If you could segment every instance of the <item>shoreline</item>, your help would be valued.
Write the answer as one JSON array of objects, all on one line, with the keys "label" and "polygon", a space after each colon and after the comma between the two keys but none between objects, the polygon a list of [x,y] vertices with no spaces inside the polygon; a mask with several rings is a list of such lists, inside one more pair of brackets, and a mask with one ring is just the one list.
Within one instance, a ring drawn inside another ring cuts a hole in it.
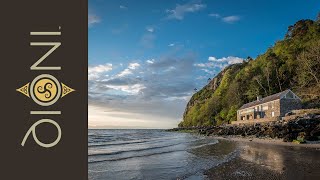
[{"label": "shoreline", "polygon": [[299,144],[291,142],[283,142],[283,140],[281,139],[263,138],[249,137],[231,136],[224,136],[212,135],[208,137],[211,138],[213,138],[219,140],[224,140],[236,142],[256,143],[267,144],[276,145],[298,147],[310,148],[314,148],[318,150],[320,150],[320,141],[316,141],[304,143]]},{"label": "shoreline", "polygon": [[253,137],[220,136],[219,136],[209,136],[208,138],[217,139],[220,143],[227,142],[233,143],[237,146],[235,148],[238,153],[237,156],[226,162],[205,171],[204,174],[208,179],[221,180],[228,179],[233,180],[262,179],[260,180],[279,179],[288,180],[295,179],[299,180],[308,179],[312,180],[320,178],[320,173],[319,171],[320,163],[314,160],[320,158],[320,146],[319,141],[315,144],[298,144],[287,142],[283,142],[282,139],[272,139],[266,138],[262,139]]}]

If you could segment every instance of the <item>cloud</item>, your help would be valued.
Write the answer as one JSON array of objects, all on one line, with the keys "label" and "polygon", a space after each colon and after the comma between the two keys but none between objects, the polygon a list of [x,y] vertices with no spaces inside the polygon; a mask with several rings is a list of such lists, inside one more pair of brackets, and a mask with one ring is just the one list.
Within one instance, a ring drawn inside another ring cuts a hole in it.
[{"label": "cloud", "polygon": [[227,23],[231,23],[229,24],[236,22],[240,20],[240,17],[238,16],[232,15],[234,16],[227,16],[222,18],[222,21]]},{"label": "cloud", "polygon": [[141,84],[143,82],[141,78],[131,77],[120,77],[120,78],[115,76],[114,77],[107,79],[105,79],[98,82],[105,85],[117,86],[130,85]]},{"label": "cloud", "polygon": [[195,79],[200,80],[208,79],[208,77],[207,76],[203,76],[201,75],[199,76]]},{"label": "cloud", "polygon": [[[100,92],[101,88],[108,88],[106,93],[121,93],[115,91],[120,91],[133,94],[139,94],[139,99],[150,99],[177,98],[189,96],[194,88],[192,74],[193,68],[193,63],[194,59],[192,55],[188,55],[180,58],[172,57],[166,57],[160,58],[157,62],[153,59],[145,61],[148,63],[142,65],[135,62],[129,63],[127,67],[118,73],[110,77],[100,76],[94,79],[90,78],[91,85],[89,85],[93,91],[97,93]],[[140,66],[143,71],[139,70]]]},{"label": "cloud", "polygon": [[194,66],[199,67],[210,67],[210,64],[208,63],[196,63],[198,64],[194,64]]},{"label": "cloud", "polygon": [[209,74],[214,74],[214,71],[206,69],[200,69],[203,70],[205,72]]},{"label": "cloud", "polygon": [[211,56],[207,59],[210,61],[216,61],[217,59],[215,57]]},{"label": "cloud", "polygon": [[123,5],[122,5],[120,5],[119,8],[123,10],[129,9],[125,6]]},{"label": "cloud", "polygon": [[151,64],[148,64],[148,68],[146,69],[144,77],[146,89],[142,90],[143,97],[144,99],[161,98],[159,99],[166,98],[176,98],[181,97],[190,96],[190,94],[194,88],[193,73],[193,69],[194,55],[190,54],[183,57],[172,57],[170,56],[161,58],[157,61]]},{"label": "cloud", "polygon": [[174,45],[176,44],[172,43],[167,46],[171,47],[176,46]]},{"label": "cloud", "polygon": [[142,84],[136,84],[132,85],[115,85],[117,86],[111,85],[107,85],[107,87],[112,88],[112,89],[128,93],[130,95],[134,95],[138,94],[141,90],[145,88],[146,87]]},{"label": "cloud", "polygon": [[153,64],[155,60],[153,59],[149,60],[146,60],[146,63],[151,64]]},{"label": "cloud", "polygon": [[124,103],[118,102],[112,102],[113,106],[109,106],[93,103],[88,104],[88,117],[89,121],[88,124],[89,128],[113,128],[117,129],[122,128],[130,129],[135,128],[149,128],[156,129],[154,128],[166,129],[175,127],[181,119],[177,112],[183,111],[181,107],[185,107],[181,103],[175,102],[169,104],[165,104],[162,102],[128,102]]},{"label": "cloud", "polygon": [[140,67],[140,64],[138,63],[129,63],[128,67],[116,75],[116,76],[121,77],[123,77],[133,74],[133,71]]},{"label": "cloud", "polygon": [[[111,71],[110,64],[96,66],[89,68],[89,80],[88,84],[89,88],[89,99],[98,99],[102,101],[109,100],[113,98],[122,99],[127,96],[136,94],[141,91],[144,87],[142,82],[140,78],[134,76],[135,71],[140,67],[140,63],[133,62],[128,64],[127,68],[124,69],[117,73],[112,74],[114,75],[105,74],[105,72]],[[120,66],[116,68],[120,68]]]},{"label": "cloud", "polygon": [[125,69],[118,74],[117,76],[122,77],[132,74],[132,71],[131,70],[127,68],[128,69]]},{"label": "cloud", "polygon": [[199,68],[206,73],[212,75],[214,75],[229,65],[240,63],[241,63],[245,60],[242,58],[231,56],[219,58],[213,57],[215,56],[211,56],[207,58],[209,62],[203,63],[195,63],[194,66]]},{"label": "cloud", "polygon": [[153,33],[155,30],[153,27],[149,26],[145,28],[147,29],[146,30],[151,33]]},{"label": "cloud", "polygon": [[[229,64],[224,63],[224,64],[209,62],[207,63],[202,63],[194,64],[194,66],[201,68],[217,68],[222,69],[227,65]],[[203,69],[200,69],[206,72],[209,72]]]},{"label": "cloud", "polygon": [[213,17],[218,19],[226,23],[227,23],[231,24],[240,20],[241,19],[240,16],[233,15],[229,16],[224,16],[224,17],[219,14],[215,13],[208,14],[209,17]]},{"label": "cloud", "polygon": [[197,3],[190,3],[189,1],[189,3],[181,5],[179,4],[176,5],[175,9],[170,9],[166,10],[167,15],[168,13],[167,18],[170,19],[183,20],[186,14],[189,13],[193,13],[201,10],[205,8],[206,6],[205,4]]},{"label": "cloud", "polygon": [[98,15],[90,14],[89,12],[88,19],[88,26],[91,27],[95,24],[100,23],[101,20],[100,17],[96,16]]},{"label": "cloud", "polygon": [[110,63],[109,63],[102,65],[92,66],[88,68],[88,73],[97,73],[106,72],[112,70],[112,64]]},{"label": "cloud", "polygon": [[112,70],[113,68],[112,64],[110,63],[106,63],[108,64],[93,66],[89,66],[88,69],[88,77],[89,81],[91,79],[95,79],[99,78],[101,74]]},{"label": "cloud", "polygon": [[207,16],[218,18],[222,17],[218,14],[216,13],[215,13],[211,13]]},{"label": "cloud", "polygon": [[224,57],[218,59],[214,57],[213,58],[212,56],[208,58],[208,60],[214,62],[221,63],[225,62],[230,65],[233,64],[242,63],[244,59],[242,58],[232,56]]},{"label": "cloud", "polygon": [[140,65],[139,63],[130,63],[128,67],[128,68],[133,70],[141,66]]},{"label": "cloud", "polygon": [[[107,127],[109,128],[115,126],[120,127],[131,126],[129,127],[138,126],[139,128],[154,127],[161,127],[166,128],[175,127],[177,123],[181,120],[186,103],[194,92],[195,84],[195,69],[193,65],[196,59],[193,53],[187,54],[175,53],[148,59],[142,62],[133,60],[122,66],[113,67],[112,72],[108,71],[108,76],[104,73],[93,79],[89,79],[88,85],[89,95],[89,126]],[[91,72],[104,72],[101,68],[95,68],[91,67]]]}]

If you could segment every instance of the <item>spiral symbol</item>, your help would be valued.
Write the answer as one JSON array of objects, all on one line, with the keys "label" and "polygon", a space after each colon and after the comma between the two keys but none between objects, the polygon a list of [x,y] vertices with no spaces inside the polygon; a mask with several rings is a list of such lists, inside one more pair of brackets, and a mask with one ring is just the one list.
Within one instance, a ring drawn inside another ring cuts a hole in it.
[{"label": "spiral symbol", "polygon": [[57,93],[58,86],[52,79],[45,77],[46,78],[41,78],[35,82],[34,87],[33,85],[33,90],[35,98],[41,102],[49,102],[53,100],[56,97]]},{"label": "spiral symbol", "polygon": [[47,99],[51,97],[52,93],[51,93],[50,89],[52,89],[52,83],[49,82],[45,84],[44,87],[40,86],[37,87],[37,91],[40,93],[45,95],[45,99],[46,97]]}]

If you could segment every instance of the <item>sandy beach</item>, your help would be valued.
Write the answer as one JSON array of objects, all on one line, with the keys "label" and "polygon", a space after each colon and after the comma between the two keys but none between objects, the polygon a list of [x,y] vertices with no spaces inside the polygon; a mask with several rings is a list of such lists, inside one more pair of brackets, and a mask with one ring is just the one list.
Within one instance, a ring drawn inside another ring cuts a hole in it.
[{"label": "sandy beach", "polygon": [[205,174],[209,179],[259,179],[284,179],[288,180],[295,179],[301,180],[305,179],[309,180],[320,179],[320,162],[318,161],[320,158],[320,144],[298,144],[282,142],[281,140],[269,139],[248,138],[234,137],[212,137],[222,142],[224,141],[235,142],[239,155],[230,161],[206,171]]}]

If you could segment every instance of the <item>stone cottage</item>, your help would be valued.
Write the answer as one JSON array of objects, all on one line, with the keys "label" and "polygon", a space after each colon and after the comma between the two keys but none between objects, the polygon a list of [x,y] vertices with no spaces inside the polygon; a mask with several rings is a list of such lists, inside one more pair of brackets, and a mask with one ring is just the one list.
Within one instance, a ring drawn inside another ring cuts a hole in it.
[{"label": "stone cottage", "polygon": [[296,109],[301,109],[301,99],[290,90],[289,89],[282,92],[268,96],[262,99],[261,96],[257,97],[257,100],[243,105],[237,112],[237,121],[233,121],[232,124],[253,123],[258,123],[262,122],[275,121],[279,119],[289,112]]}]

